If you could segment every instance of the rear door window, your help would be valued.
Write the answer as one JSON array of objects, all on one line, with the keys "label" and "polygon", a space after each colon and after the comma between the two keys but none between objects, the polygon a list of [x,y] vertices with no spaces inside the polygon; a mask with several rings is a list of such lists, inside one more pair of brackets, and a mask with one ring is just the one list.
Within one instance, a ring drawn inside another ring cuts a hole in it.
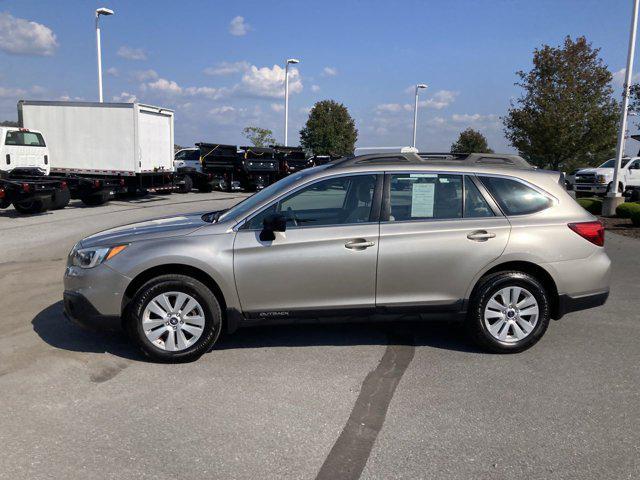
[{"label": "rear door window", "polygon": [[480,180],[495,199],[503,211],[507,215],[522,215],[535,213],[543,210],[551,206],[551,200],[543,194],[519,181],[498,177],[480,176]]},{"label": "rear door window", "polygon": [[441,219],[451,219],[462,218],[463,210],[463,201],[462,197],[463,187],[462,175],[458,175],[427,173],[390,174],[390,193],[388,210],[388,221],[407,221]]}]

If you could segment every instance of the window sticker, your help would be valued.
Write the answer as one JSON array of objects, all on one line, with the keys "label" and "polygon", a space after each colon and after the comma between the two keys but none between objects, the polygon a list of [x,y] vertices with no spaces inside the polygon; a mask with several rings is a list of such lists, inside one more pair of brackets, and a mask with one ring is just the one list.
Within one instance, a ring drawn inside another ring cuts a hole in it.
[{"label": "window sticker", "polygon": [[435,184],[431,183],[414,183],[412,186],[412,194],[411,217],[414,218],[433,218],[435,191]]}]

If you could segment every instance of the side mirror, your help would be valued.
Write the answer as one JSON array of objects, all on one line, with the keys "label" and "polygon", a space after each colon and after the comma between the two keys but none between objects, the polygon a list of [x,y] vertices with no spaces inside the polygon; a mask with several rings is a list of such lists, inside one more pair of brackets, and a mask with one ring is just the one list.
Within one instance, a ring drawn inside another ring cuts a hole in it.
[{"label": "side mirror", "polygon": [[263,223],[263,229],[260,234],[260,241],[271,241],[275,240],[275,232],[282,232],[286,231],[286,219],[283,215],[278,213],[274,213],[269,215],[264,218]]}]

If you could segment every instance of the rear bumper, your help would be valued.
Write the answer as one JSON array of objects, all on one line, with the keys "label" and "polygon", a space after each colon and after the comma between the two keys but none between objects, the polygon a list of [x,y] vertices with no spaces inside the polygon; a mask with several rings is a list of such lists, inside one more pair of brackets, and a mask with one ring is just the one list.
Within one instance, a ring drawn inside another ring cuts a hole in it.
[{"label": "rear bumper", "polygon": [[119,316],[102,315],[96,309],[83,295],[74,292],[67,291],[63,292],[64,312],[67,317],[76,323],[86,328],[109,331],[116,331],[121,329],[121,320]]},{"label": "rear bumper", "polygon": [[584,310],[601,306],[605,304],[609,295],[609,290],[606,291],[577,297],[573,297],[569,295],[559,295],[557,312],[555,318],[559,320],[563,316],[568,313]]}]

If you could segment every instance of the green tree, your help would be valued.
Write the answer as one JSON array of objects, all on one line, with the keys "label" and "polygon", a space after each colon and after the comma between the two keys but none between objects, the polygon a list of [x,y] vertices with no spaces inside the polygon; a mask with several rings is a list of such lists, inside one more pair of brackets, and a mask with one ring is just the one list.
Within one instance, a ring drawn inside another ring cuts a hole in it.
[{"label": "green tree", "polygon": [[1,121],[0,124],[0,126],[9,127],[19,127],[19,126],[18,122],[14,121]]},{"label": "green tree", "polygon": [[272,130],[258,127],[249,126],[244,128],[242,132],[243,136],[249,140],[252,144],[252,146],[259,147],[265,147],[276,143]]},{"label": "green tree", "polygon": [[594,48],[583,36],[574,40],[567,36],[563,45],[556,47],[545,45],[533,52],[533,68],[528,72],[517,71],[520,81],[515,84],[525,89],[523,93],[511,106],[503,120],[505,136],[524,157],[537,166],[568,171],[586,164],[595,164],[610,154],[615,147],[619,108],[612,95],[611,74],[599,56],[599,49]]},{"label": "green tree", "polygon": [[493,153],[493,150],[489,148],[486,137],[480,132],[471,128],[468,128],[461,132],[456,142],[451,145],[451,153]]},{"label": "green tree", "polygon": [[301,143],[304,148],[311,151],[316,155],[348,155],[353,154],[357,140],[358,132],[355,126],[355,122],[344,105],[332,100],[324,100],[316,103],[309,113],[309,117],[304,128],[300,132]]}]

